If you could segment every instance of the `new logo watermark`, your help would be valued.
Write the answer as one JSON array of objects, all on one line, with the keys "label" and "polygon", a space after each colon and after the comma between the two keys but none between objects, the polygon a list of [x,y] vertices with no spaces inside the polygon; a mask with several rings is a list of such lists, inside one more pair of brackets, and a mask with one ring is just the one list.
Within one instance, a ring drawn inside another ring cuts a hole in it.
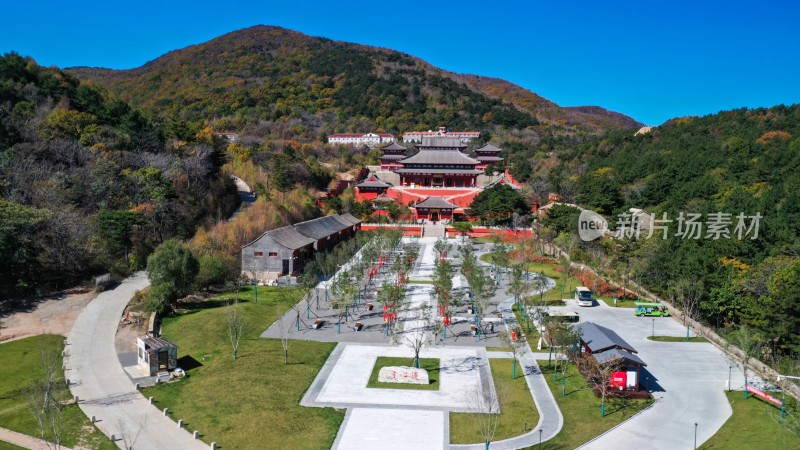
[{"label": "new logo watermark", "polygon": [[[753,240],[758,238],[760,222],[763,217],[759,211],[753,215],[748,215],[742,212],[735,215],[731,213],[715,212],[705,214],[680,212],[675,219],[670,219],[667,212],[662,214],[662,218],[658,219],[640,210],[633,213],[623,213],[618,215],[616,223],[617,227],[611,234],[612,238],[648,239],[658,234],[664,240],[671,236],[683,239],[735,239],[740,240],[749,239]],[[583,210],[580,214],[578,224],[579,237],[584,241],[591,241],[603,236],[608,232],[608,223],[603,217],[593,211]]]},{"label": "new logo watermark", "polygon": [[589,210],[582,210],[579,217],[579,232],[580,238],[584,241],[591,241],[603,236],[608,230],[608,223],[601,215]]}]

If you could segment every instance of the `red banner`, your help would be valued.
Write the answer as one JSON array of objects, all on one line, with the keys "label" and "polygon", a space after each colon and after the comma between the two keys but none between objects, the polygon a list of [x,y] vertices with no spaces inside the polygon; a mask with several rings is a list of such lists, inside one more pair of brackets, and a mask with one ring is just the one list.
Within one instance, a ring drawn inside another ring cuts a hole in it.
[{"label": "red banner", "polygon": [[782,401],[779,399],[756,388],[749,384],[747,384],[746,389],[751,393],[769,402],[774,404],[779,407],[782,407]]},{"label": "red banner", "polygon": [[626,387],[627,373],[623,371],[619,371],[617,372],[613,372],[611,378],[610,382],[610,386],[615,387],[619,387],[623,388]]}]

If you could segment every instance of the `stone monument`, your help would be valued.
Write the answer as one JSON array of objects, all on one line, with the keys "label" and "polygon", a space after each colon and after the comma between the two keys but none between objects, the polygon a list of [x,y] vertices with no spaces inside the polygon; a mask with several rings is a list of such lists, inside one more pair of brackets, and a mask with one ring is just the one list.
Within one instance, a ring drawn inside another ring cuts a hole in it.
[{"label": "stone monument", "polygon": [[388,366],[380,369],[378,379],[379,382],[391,383],[414,384],[429,384],[429,378],[427,370],[412,367],[398,366]]}]

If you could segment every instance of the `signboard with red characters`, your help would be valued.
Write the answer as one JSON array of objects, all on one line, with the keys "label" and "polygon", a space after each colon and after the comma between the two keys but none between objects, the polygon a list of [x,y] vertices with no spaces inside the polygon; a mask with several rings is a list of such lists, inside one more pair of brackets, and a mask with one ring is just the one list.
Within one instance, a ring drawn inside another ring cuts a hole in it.
[{"label": "signboard with red characters", "polygon": [[627,373],[624,371],[618,371],[612,373],[610,382],[610,386],[615,387],[622,389],[626,388]]},{"label": "signboard with red characters", "polygon": [[775,397],[760,390],[749,384],[747,384],[746,387],[747,391],[781,408],[783,405],[781,400]]}]

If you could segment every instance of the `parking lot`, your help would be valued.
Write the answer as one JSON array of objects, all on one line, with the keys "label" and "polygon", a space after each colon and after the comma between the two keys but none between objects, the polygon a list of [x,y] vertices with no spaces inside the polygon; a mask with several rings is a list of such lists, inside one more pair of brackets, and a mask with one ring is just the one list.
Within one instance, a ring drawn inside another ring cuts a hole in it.
[{"label": "parking lot", "polygon": [[[710,438],[724,423],[732,412],[724,392],[729,375],[729,364],[722,351],[709,343],[687,342],[657,342],[646,339],[653,333],[657,336],[686,336],[686,328],[675,319],[660,317],[635,317],[633,309],[608,307],[604,302],[596,302],[594,307],[580,307],[573,301],[568,301],[565,309],[579,312],[581,322],[590,321],[614,330],[637,350],[639,355],[647,364],[646,372],[642,372],[642,384],[652,391],[656,401],[653,406],[639,415],[591,442],[584,448],[642,449],[662,449],[693,448],[696,422],[698,445]],[[734,366],[730,371],[732,389],[742,389],[744,382],[743,373]]]}]

